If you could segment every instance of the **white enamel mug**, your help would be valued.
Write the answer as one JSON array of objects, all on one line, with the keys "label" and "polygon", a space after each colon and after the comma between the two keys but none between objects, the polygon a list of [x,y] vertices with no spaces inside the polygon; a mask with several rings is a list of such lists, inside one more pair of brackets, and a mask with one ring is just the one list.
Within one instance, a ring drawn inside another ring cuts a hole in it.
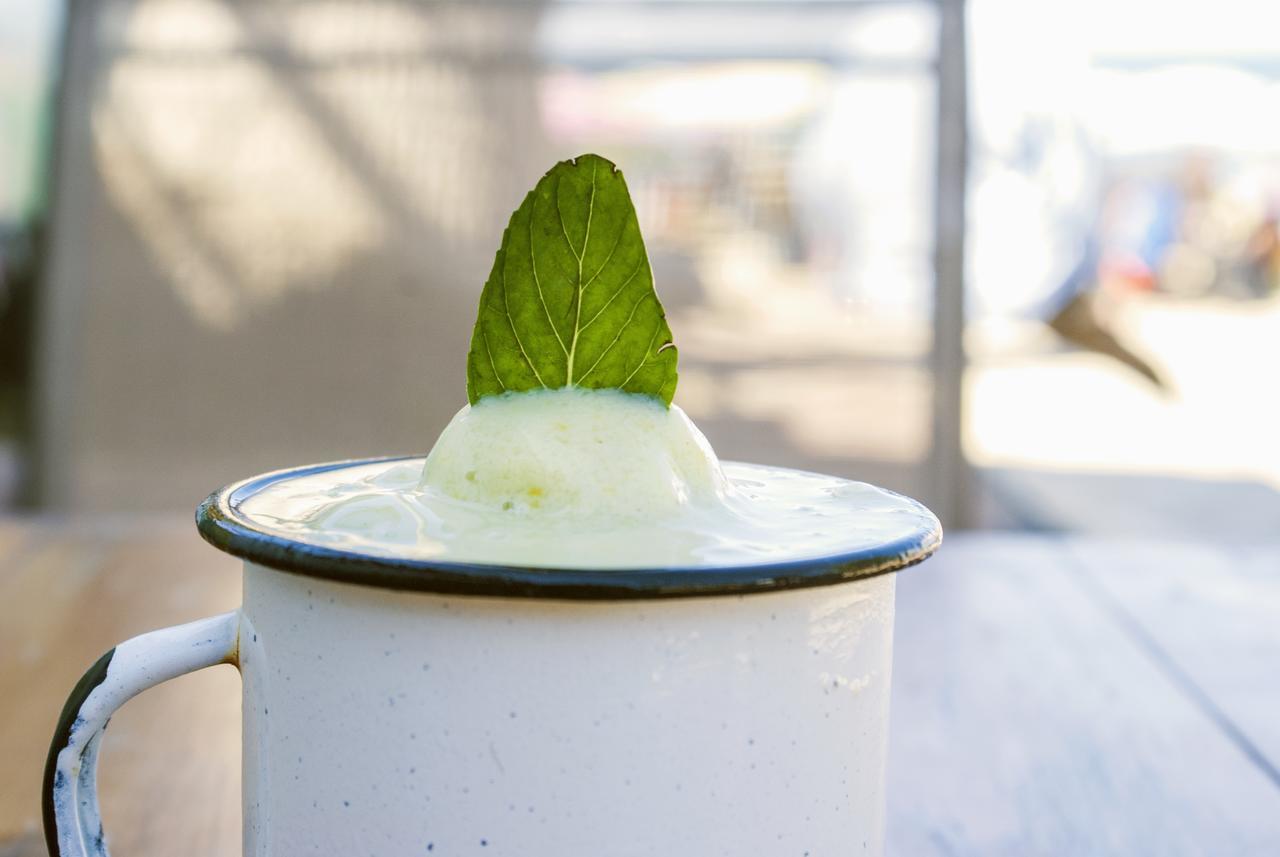
[{"label": "white enamel mug", "polygon": [[298,469],[249,480],[212,495],[196,514],[201,533],[216,546],[247,559],[241,610],[140,636],[119,645],[92,667],[71,694],[55,735],[45,775],[45,829],[52,856],[107,855],[95,790],[96,752],[109,716],[135,693],[180,674],[220,663],[236,664],[243,677],[244,855],[458,855],[550,857],[881,854],[894,594],[894,571],[927,558],[941,541],[937,520],[915,501],[900,497],[901,532],[894,539],[838,557],[729,569],[560,570],[436,563],[367,556],[297,543],[261,531],[237,511],[244,498],[281,480],[355,465],[341,464]]}]

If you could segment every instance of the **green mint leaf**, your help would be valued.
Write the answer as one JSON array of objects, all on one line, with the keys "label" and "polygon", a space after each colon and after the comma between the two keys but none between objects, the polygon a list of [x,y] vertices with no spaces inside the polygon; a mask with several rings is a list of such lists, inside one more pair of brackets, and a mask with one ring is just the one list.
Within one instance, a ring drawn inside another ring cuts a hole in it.
[{"label": "green mint leaf", "polygon": [[653,396],[669,406],[677,384],[677,354],[661,303],[654,290],[652,274],[635,212],[622,174],[610,161],[591,153],[557,164],[538,183],[512,215],[482,294],[468,359],[468,401],[506,392],[565,387],[610,388]]}]

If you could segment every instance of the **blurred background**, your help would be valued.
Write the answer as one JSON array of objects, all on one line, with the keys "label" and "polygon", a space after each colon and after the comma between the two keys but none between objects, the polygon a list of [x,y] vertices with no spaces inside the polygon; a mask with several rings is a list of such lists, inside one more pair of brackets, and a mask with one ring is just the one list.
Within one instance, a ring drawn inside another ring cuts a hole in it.
[{"label": "blurred background", "polygon": [[[0,652],[0,857],[43,854],[37,784],[49,729],[82,668],[120,638],[239,604],[236,561],[200,543],[191,511],[214,488],[261,471],[325,460],[426,451],[465,399],[465,358],[481,289],[510,211],[555,160],[595,150],[626,173],[681,360],[677,398],[724,457],[812,469],[882,484],[925,500],[960,537],[898,583],[888,836],[893,854],[1277,854],[1280,837],[1280,634],[1280,4],[1248,0],[507,0],[0,0]],[[148,692],[113,721],[104,776],[105,811],[118,853],[235,853],[239,846],[239,677],[220,669]]]},{"label": "blurred background", "polygon": [[189,510],[214,487],[258,471],[321,460],[426,450],[465,398],[464,361],[480,289],[508,214],[551,162],[587,151],[601,152],[626,172],[682,360],[677,399],[724,457],[820,470],[883,484],[933,503],[948,525],[1237,539],[1273,538],[1280,525],[1280,419],[1275,374],[1280,362],[1280,53],[1275,44],[1280,9],[1245,0],[1190,4],[1119,0],[1048,3],[972,0],[967,4],[871,0],[575,0],[449,4],[375,0],[252,3],[227,0],[0,1],[0,509],[93,512]]}]

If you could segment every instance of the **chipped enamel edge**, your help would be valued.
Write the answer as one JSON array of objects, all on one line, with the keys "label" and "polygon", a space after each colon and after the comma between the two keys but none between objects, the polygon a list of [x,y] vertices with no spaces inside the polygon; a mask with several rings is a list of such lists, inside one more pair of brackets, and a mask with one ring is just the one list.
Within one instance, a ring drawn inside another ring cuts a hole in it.
[{"label": "chipped enamel edge", "polygon": [[101,657],[81,678],[63,708],[46,763],[43,790],[43,811],[46,842],[52,857],[109,857],[97,800],[96,777],[98,748],[111,715],[139,692],[183,674],[223,663],[237,664],[240,611],[234,611],[217,616],[144,634],[121,643]]}]

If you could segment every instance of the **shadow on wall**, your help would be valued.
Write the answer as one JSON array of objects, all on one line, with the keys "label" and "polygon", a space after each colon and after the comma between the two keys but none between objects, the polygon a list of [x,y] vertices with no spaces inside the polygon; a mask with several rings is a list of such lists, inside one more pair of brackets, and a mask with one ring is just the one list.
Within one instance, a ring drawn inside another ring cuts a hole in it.
[{"label": "shadow on wall", "polygon": [[189,508],[224,482],[259,471],[309,461],[426,449],[465,398],[464,363],[476,301],[506,216],[554,156],[541,133],[534,90],[537,67],[532,42],[542,3],[462,8],[408,3],[246,4],[137,0],[74,5],[49,263],[40,333],[34,495],[46,507],[77,510]]}]

